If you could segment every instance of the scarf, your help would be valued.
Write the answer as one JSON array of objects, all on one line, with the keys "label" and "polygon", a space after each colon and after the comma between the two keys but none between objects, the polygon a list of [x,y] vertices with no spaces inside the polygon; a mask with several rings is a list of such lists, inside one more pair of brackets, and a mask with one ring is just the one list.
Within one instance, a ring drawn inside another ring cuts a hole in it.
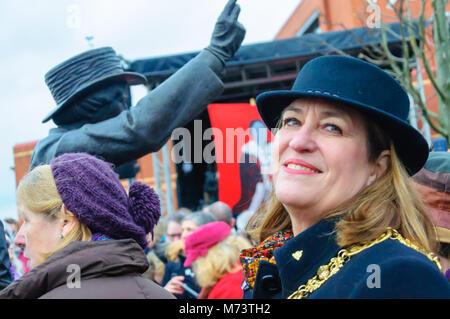
[{"label": "scarf", "polygon": [[110,240],[114,240],[114,239],[106,235],[99,233],[95,233],[91,235],[93,236],[92,237],[91,241],[97,241]]},{"label": "scarf", "polygon": [[259,264],[263,260],[274,264],[276,263],[273,254],[274,250],[282,246],[285,242],[293,237],[293,232],[290,230],[283,230],[267,238],[259,245],[255,248],[246,249],[241,251],[240,257],[240,261],[243,269],[243,273],[246,281],[249,286],[253,289],[254,284]]}]

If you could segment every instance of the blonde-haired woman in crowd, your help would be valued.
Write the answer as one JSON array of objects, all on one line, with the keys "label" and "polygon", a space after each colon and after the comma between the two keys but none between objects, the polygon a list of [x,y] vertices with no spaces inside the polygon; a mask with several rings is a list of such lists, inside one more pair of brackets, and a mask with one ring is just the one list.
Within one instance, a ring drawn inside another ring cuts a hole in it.
[{"label": "blonde-haired woman in crowd", "polygon": [[111,165],[86,153],[67,153],[54,158],[49,165],[37,166],[22,179],[17,190],[19,213],[23,223],[15,238],[15,245],[24,248],[24,255],[28,260],[30,271],[4,289],[0,294],[0,298],[134,298],[175,298],[172,295],[152,281],[141,276],[149,266],[144,250],[147,246],[146,234],[151,233],[160,216],[159,198],[150,187],[139,182],[132,182],[128,195]]},{"label": "blonde-haired woman in crowd", "polygon": [[229,225],[224,222],[217,221],[201,226],[188,236],[185,241],[185,249],[186,257],[185,266],[192,266],[198,283],[202,288],[198,299],[242,299],[243,293],[241,286],[244,279],[241,266],[239,262],[239,254],[241,250],[251,247],[250,243],[245,238],[231,234],[231,229]]},{"label": "blonde-haired woman in crowd", "polygon": [[260,244],[257,248],[242,251],[241,259],[246,277],[245,297],[267,298],[450,298],[450,285],[439,271],[439,262],[436,256],[436,233],[423,204],[409,181],[409,176],[420,170],[428,157],[428,146],[421,134],[407,123],[409,100],[405,91],[390,75],[374,65],[355,58],[339,56],[326,56],[313,59],[303,67],[290,91],[265,92],[256,98],[258,110],[268,128],[277,128],[273,145],[273,193],[249,224],[249,231]]}]

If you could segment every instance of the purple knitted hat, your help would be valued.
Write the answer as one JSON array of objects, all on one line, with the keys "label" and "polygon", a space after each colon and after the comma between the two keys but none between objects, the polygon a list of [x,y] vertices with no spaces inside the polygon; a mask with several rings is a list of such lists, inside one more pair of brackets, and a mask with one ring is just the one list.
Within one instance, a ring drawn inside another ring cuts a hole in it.
[{"label": "purple knitted hat", "polygon": [[101,233],[116,239],[123,239],[132,238],[143,248],[147,247],[146,235],[152,232],[160,217],[160,203],[158,195],[149,186],[136,181],[131,184],[128,196],[117,175],[113,170],[112,165],[86,153],[66,153],[53,159],[50,163],[57,189],[65,206],[74,214],[77,219],[83,223],[94,233]]}]

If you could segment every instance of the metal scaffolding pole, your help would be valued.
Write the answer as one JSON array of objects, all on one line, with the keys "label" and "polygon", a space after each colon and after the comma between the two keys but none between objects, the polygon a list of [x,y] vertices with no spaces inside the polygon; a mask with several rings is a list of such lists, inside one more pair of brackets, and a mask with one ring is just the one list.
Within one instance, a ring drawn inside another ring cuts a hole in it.
[{"label": "metal scaffolding pole", "polygon": [[[418,58],[416,58],[417,73],[416,71],[417,77],[418,87],[420,92],[421,98],[425,106],[426,104],[426,99],[423,82],[421,66],[420,67],[420,62]],[[423,122],[422,130],[421,130],[424,136],[427,141],[429,146],[433,145],[432,144],[430,126],[428,122],[425,117],[421,114],[422,124]]]},{"label": "metal scaffolding pole", "polygon": [[172,181],[171,177],[170,160],[168,144],[167,142],[163,147],[162,150],[163,160],[164,174],[164,178],[166,186],[166,200],[168,216],[174,213],[174,209],[172,193]]},{"label": "metal scaffolding pole", "polygon": [[155,180],[155,186],[156,192],[160,198],[161,202],[161,207],[163,207],[164,206],[163,201],[164,203],[163,193],[161,187],[161,178],[160,174],[161,174],[160,170],[160,166],[158,154],[159,153],[155,152],[151,154],[152,158],[154,176]]},{"label": "metal scaffolding pole", "polygon": [[409,116],[408,118],[411,125],[416,129],[418,129],[418,124],[416,110],[416,105],[412,96],[408,92],[408,95],[410,103],[410,107]]}]

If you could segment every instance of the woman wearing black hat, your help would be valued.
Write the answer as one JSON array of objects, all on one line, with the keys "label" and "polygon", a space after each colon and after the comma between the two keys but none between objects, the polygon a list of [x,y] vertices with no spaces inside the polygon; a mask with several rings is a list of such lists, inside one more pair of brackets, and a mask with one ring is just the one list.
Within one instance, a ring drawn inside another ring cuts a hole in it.
[{"label": "woman wearing black hat", "polygon": [[436,247],[436,234],[423,205],[407,178],[423,167],[428,155],[428,146],[421,134],[407,123],[409,100],[407,94],[393,78],[376,66],[354,58],[337,56],[315,58],[304,66],[290,91],[265,92],[257,97],[258,111],[268,128],[278,128],[275,135],[273,153],[273,192],[265,205],[250,221],[248,230],[261,244],[256,248],[242,251],[241,258],[247,285],[245,296],[258,298],[450,298],[450,285],[439,271],[439,263],[434,254]]}]

